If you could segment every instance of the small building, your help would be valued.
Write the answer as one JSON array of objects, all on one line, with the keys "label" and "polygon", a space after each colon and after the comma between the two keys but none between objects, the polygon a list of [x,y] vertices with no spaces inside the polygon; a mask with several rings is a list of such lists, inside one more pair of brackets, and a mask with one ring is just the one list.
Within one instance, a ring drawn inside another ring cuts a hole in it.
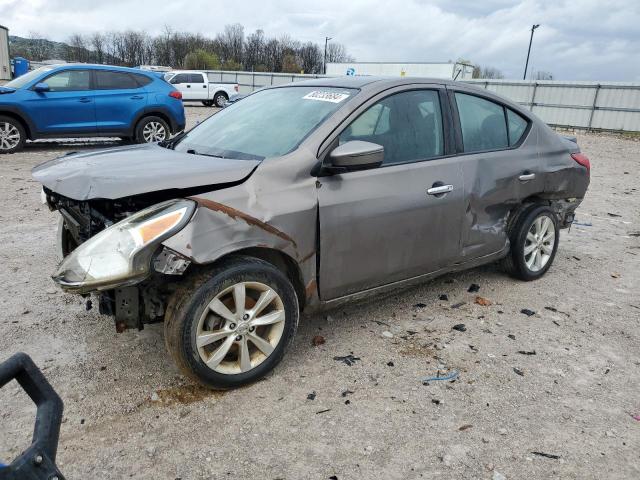
[{"label": "small building", "polygon": [[390,76],[395,77],[399,76],[418,77],[426,77],[447,79],[464,80],[471,79],[473,72],[473,66],[468,64],[461,63],[415,62],[398,63],[376,62],[352,62],[348,63],[327,63],[326,72],[328,76],[358,75]]},{"label": "small building", "polygon": [[11,70],[9,52],[9,40],[8,36],[9,32],[8,28],[0,25],[0,81],[7,80],[11,80],[12,76],[11,74]]}]

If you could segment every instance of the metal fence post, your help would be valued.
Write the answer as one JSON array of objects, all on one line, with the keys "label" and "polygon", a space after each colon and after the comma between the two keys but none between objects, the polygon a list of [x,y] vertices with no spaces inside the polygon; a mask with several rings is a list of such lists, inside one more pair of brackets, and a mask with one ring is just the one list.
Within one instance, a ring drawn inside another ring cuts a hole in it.
[{"label": "metal fence post", "polygon": [[597,105],[598,95],[601,88],[601,84],[597,84],[595,91],[594,96],[593,102],[588,124],[587,129],[590,130],[592,129],[592,123],[594,115],[595,109],[596,111]]},{"label": "metal fence post", "polygon": [[536,82],[534,82],[531,100],[530,105],[530,111],[532,111],[535,103],[535,98],[538,85],[538,83]]}]

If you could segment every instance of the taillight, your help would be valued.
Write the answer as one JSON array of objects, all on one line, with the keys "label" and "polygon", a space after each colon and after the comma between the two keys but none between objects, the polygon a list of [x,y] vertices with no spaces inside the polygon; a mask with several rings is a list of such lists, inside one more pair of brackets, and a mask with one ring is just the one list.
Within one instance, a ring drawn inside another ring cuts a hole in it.
[{"label": "taillight", "polygon": [[174,90],[169,93],[169,95],[170,97],[181,100],[182,98],[182,94],[180,91]]},{"label": "taillight", "polygon": [[570,155],[573,159],[575,161],[586,168],[589,173],[590,171],[590,161],[587,156],[581,153],[574,153]]},{"label": "taillight", "polygon": [[235,86],[234,84],[234,89],[237,93],[239,90],[239,85],[237,84]]}]

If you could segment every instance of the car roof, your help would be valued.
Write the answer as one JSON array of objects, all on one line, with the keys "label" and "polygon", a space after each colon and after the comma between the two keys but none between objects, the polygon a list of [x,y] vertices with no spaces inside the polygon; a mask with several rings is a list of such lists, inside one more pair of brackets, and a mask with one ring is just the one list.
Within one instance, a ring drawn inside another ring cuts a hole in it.
[{"label": "car roof", "polygon": [[359,88],[376,83],[383,85],[387,88],[397,86],[420,83],[429,84],[453,84],[453,81],[438,78],[406,77],[376,76],[342,76],[338,77],[327,77],[295,82],[296,85],[331,87],[344,88]]},{"label": "car roof", "polygon": [[410,77],[372,76],[340,76],[338,77],[326,77],[289,83],[277,86],[267,87],[265,88],[278,88],[296,86],[325,87],[336,88],[350,88],[367,89],[371,93],[375,93],[395,87],[407,85],[442,85],[475,94],[492,99],[506,105],[525,116],[532,118],[531,113],[520,105],[481,86],[448,79],[436,78]]},{"label": "car roof", "polygon": [[51,70],[66,69],[83,69],[102,70],[119,71],[132,73],[141,74],[148,76],[155,77],[154,72],[142,70],[141,69],[126,67],[110,65],[95,64],[77,63],[64,63],[62,64],[49,65],[54,68]]}]

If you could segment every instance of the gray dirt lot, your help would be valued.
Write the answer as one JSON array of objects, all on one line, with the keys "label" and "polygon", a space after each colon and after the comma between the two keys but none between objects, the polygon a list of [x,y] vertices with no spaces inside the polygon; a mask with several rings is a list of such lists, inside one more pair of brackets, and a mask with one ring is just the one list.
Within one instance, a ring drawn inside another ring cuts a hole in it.
[{"label": "gray dirt lot", "polygon": [[[151,325],[141,332],[115,333],[111,319],[85,309],[82,298],[61,293],[48,278],[57,263],[54,247],[57,217],[39,203],[40,186],[29,177],[32,166],[73,149],[105,146],[105,141],[85,146],[51,142],[28,146],[23,153],[0,157],[0,361],[18,350],[30,353],[66,402],[57,461],[68,479],[139,478],[168,479],[230,478],[305,479],[499,478],[640,479],[640,422],[630,416],[640,414],[640,297],[638,290],[640,250],[639,142],[613,136],[579,134],[579,143],[593,162],[591,187],[571,232],[564,231],[554,266],[544,278],[531,284],[510,280],[493,265],[447,276],[407,291],[302,320],[292,349],[272,375],[254,385],[226,393],[210,393],[185,381],[164,349],[162,325]],[[15,384],[0,391],[0,459],[11,459],[29,442],[33,409]],[[435,382],[423,387],[421,379],[440,369],[459,369],[461,377],[453,383]],[[188,107],[190,123],[211,113],[211,109]],[[350,367],[332,358],[352,353],[361,359]],[[313,347],[310,340],[317,334],[327,337],[324,345]],[[491,300],[490,307],[474,304],[476,294]],[[478,294],[466,292],[472,282],[481,286]],[[466,332],[451,330],[458,323],[466,324]],[[537,312],[531,318],[519,312],[525,308]],[[553,453],[555,460],[531,452]]]}]

